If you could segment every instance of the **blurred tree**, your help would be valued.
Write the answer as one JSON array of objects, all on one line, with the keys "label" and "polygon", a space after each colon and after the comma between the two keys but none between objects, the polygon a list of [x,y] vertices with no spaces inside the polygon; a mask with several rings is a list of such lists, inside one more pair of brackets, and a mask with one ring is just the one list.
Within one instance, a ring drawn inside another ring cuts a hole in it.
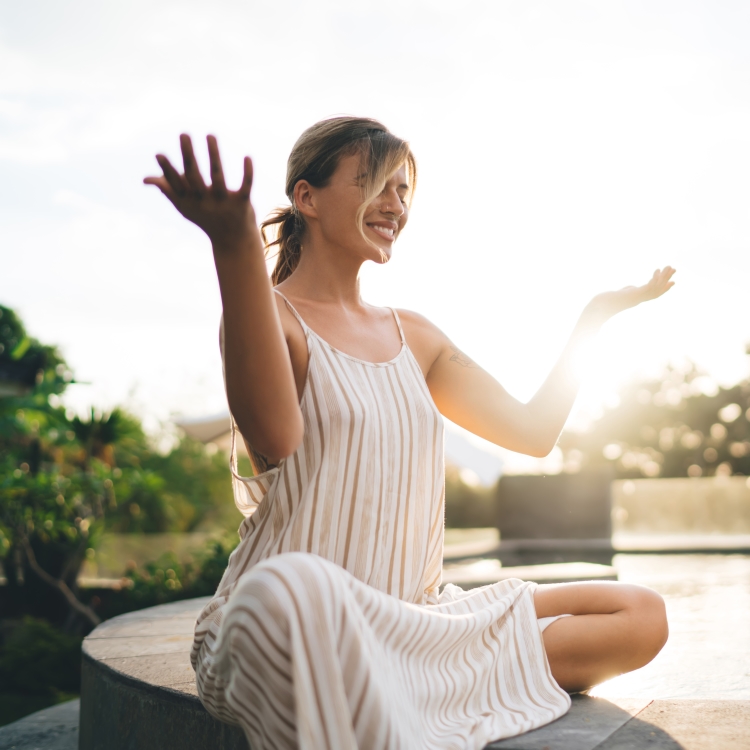
[{"label": "blurred tree", "polygon": [[[19,317],[0,305],[0,557],[6,581],[0,584],[0,725],[75,695],[80,681],[80,638],[103,618],[164,601],[214,593],[238,535],[213,543],[191,563],[181,564],[167,555],[141,569],[124,570],[130,583],[119,591],[81,592],[76,584],[83,561],[96,555],[96,547],[104,531],[129,532],[189,531],[217,516],[236,529],[240,519],[234,511],[227,457],[185,437],[161,452],[145,434],[139,420],[118,407],[107,414],[93,410],[83,418],[66,412],[59,398],[74,378],[59,351],[28,336]],[[251,474],[247,461],[241,471]]]},{"label": "blurred tree", "polygon": [[669,366],[661,378],[636,382],[623,389],[617,406],[607,410],[586,433],[564,432],[558,443],[563,452],[567,470],[575,471],[604,464],[612,464],[619,478],[656,477],[693,477],[737,474],[750,475],[750,380],[745,380],[729,388],[721,388],[691,363],[683,367]]},{"label": "blurred tree", "polygon": [[80,615],[93,625],[100,620],[93,611],[78,599],[75,581],[88,544],[100,524],[106,499],[112,496],[112,483],[105,475],[100,461],[91,466],[78,445],[70,448],[76,436],[57,398],[72,380],[72,375],[56,348],[43,345],[28,336],[20,320],[10,309],[0,306],[0,436],[0,552],[4,558],[7,575],[8,604],[16,611],[45,610],[41,602],[49,601],[48,587],[53,587],[62,595],[70,624]]},{"label": "blurred tree", "polygon": [[0,305],[0,396],[25,396],[35,391],[38,403],[51,393],[60,393],[72,379],[72,374],[68,369],[56,348],[42,345],[35,339],[28,336],[20,320],[12,310]]},{"label": "blurred tree", "polygon": [[[59,397],[72,380],[72,374],[58,351],[29,337],[17,315],[0,305],[0,540],[0,552],[8,583],[0,589],[6,616],[31,614],[57,623],[70,632],[89,628],[100,620],[96,612],[81,601],[76,582],[84,559],[93,554],[103,531],[130,532],[190,531],[221,506],[233,507],[231,484],[225,455],[210,452],[202,444],[184,438],[165,454],[158,451],[144,433],[139,421],[118,407],[107,414],[93,411],[85,418],[66,413]],[[49,597],[50,586],[58,591],[59,597]]]}]

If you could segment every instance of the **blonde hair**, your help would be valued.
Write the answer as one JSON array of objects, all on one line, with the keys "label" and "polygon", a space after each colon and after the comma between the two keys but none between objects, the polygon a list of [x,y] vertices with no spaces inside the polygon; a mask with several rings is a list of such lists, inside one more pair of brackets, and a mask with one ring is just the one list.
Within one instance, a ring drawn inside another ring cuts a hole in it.
[{"label": "blonde hair", "polygon": [[315,187],[326,187],[342,157],[360,153],[366,171],[362,186],[362,203],[356,215],[357,228],[362,233],[362,219],[369,203],[382,192],[387,181],[402,165],[406,165],[409,188],[405,201],[410,205],[416,183],[417,171],[416,162],[408,143],[394,135],[381,123],[373,119],[347,116],[339,116],[321,121],[304,131],[293,147],[288,160],[285,192],[292,205],[276,209],[261,225],[261,233],[267,254],[271,248],[278,247],[276,264],[271,277],[274,286],[288,278],[295,269],[301,257],[305,220],[294,204],[294,189],[299,180],[305,180]]}]

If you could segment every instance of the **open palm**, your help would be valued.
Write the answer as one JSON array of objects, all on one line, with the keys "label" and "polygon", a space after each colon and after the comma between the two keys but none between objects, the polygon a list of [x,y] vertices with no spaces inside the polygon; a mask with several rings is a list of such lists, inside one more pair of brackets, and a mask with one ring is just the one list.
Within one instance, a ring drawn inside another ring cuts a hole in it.
[{"label": "open palm", "polygon": [[190,137],[184,133],[180,138],[184,172],[179,173],[164,154],[155,156],[164,175],[146,177],[143,183],[157,186],[184,217],[204,230],[213,242],[242,238],[255,229],[256,225],[254,211],[250,202],[250,194],[253,178],[252,161],[245,156],[243,180],[238,191],[227,190],[216,138],[211,135],[207,136],[208,151],[210,162],[211,184],[206,184],[198,167]]},{"label": "open palm", "polygon": [[671,280],[676,270],[669,266],[667,266],[661,270],[657,269],[648,283],[641,286],[628,286],[616,291],[605,292],[594,297],[586,308],[589,312],[604,321],[625,310],[636,306],[644,302],[655,299],[663,295],[676,283]]}]

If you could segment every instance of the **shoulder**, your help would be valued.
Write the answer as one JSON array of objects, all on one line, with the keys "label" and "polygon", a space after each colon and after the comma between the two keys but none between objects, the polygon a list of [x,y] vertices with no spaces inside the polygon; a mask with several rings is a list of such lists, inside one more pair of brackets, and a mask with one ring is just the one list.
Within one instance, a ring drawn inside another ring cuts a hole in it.
[{"label": "shoulder", "polygon": [[440,328],[423,315],[414,311],[398,308],[397,313],[406,332],[407,328],[417,336],[427,338],[425,339],[443,340],[448,341],[447,337]]},{"label": "shoulder", "polygon": [[412,351],[426,377],[434,364],[450,344],[450,340],[442,330],[427,318],[419,313],[410,310],[396,309],[401,321],[407,344]]}]

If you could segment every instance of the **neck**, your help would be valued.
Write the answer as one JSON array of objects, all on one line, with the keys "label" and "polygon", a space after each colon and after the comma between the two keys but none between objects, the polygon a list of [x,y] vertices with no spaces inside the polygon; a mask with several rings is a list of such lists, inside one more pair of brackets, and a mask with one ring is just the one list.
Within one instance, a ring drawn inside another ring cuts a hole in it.
[{"label": "neck", "polygon": [[346,306],[356,306],[361,304],[359,273],[364,260],[343,249],[338,251],[334,248],[322,246],[314,241],[305,243],[297,266],[291,276],[280,285],[280,291],[289,291],[294,295],[319,302],[339,304]]}]

